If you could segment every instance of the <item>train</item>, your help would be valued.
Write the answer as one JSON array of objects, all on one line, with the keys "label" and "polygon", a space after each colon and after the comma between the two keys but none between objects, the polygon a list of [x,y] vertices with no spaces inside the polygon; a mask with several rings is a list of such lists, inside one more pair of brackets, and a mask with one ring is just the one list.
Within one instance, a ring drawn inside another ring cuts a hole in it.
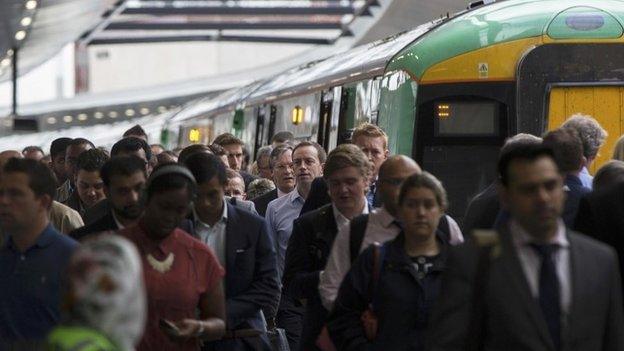
[{"label": "train", "polygon": [[574,113],[588,114],[596,118],[610,134],[590,172],[610,158],[612,149],[624,126],[624,2],[617,0],[582,1],[578,0],[507,0],[475,7],[454,15],[448,15],[403,33],[289,70],[281,74],[190,104],[170,118],[164,130],[180,146],[209,142],[219,133],[232,132],[246,142],[252,153],[268,143],[274,132],[290,130],[298,140],[314,140],[329,150],[349,138],[349,131],[363,122],[376,123],[388,133],[390,153],[410,155],[426,170],[436,175],[447,188],[450,202],[449,214],[461,219],[470,199],[496,179],[496,164],[500,147],[506,138],[517,133],[540,135],[559,126]]}]

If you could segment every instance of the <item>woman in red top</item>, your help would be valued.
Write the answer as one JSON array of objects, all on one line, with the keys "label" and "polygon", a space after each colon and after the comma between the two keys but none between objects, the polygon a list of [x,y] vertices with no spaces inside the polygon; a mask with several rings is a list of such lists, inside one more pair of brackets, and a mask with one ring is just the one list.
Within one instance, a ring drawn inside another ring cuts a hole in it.
[{"label": "woman in red top", "polygon": [[190,203],[195,192],[195,181],[190,172],[184,167],[173,164],[167,164],[155,169],[146,183],[146,206],[144,214],[138,225],[121,230],[120,234],[134,242],[138,249],[142,261],[148,304],[148,318],[145,333],[138,347],[137,351],[168,350],[199,350],[200,340],[212,340],[219,339],[225,334],[225,304],[222,282],[224,271],[212,251],[205,245],[177,227],[186,217]]}]

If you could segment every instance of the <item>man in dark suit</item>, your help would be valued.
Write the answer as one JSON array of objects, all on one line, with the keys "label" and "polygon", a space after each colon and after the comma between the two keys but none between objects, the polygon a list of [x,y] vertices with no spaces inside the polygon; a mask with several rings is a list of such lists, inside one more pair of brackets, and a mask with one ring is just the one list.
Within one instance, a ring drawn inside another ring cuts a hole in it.
[{"label": "man in dark suit", "polygon": [[379,127],[370,123],[363,123],[354,130],[352,136],[352,142],[364,152],[373,166],[369,186],[369,190],[366,196],[369,205],[376,207],[382,207],[381,196],[377,196],[377,182],[379,169],[383,163],[387,158],[389,154],[388,145],[388,138],[385,132]]},{"label": "man in dark suit", "polygon": [[244,159],[244,149],[245,145],[243,141],[230,133],[225,133],[216,137],[213,143],[219,145],[226,151],[229,168],[240,173],[244,180],[245,184],[245,190],[247,190],[248,185],[254,180],[258,178],[253,175],[247,173],[243,167]]},{"label": "man in dark suit", "polygon": [[91,234],[106,231],[115,231],[134,224],[143,213],[143,206],[141,202],[141,195],[147,178],[145,164],[143,160],[136,156],[119,156],[113,158],[105,163],[100,172],[104,186],[104,191],[107,197],[107,201],[109,205],[109,209],[104,216],[92,223],[71,232],[70,236],[78,241]]},{"label": "man in dark suit", "polygon": [[501,157],[498,167],[502,205],[510,212],[510,221],[496,231],[475,233],[475,245],[470,244],[450,250],[444,279],[430,326],[429,350],[498,350],[571,351],[624,350],[624,321],[617,258],[614,250],[605,245],[566,229],[561,219],[564,203],[563,179],[557,168],[552,150],[539,146],[528,146],[516,149]]},{"label": "man in dark suit", "polygon": [[357,146],[350,144],[343,144],[334,149],[328,156],[324,169],[324,177],[327,182],[332,203],[310,212],[295,220],[286,253],[283,281],[283,294],[300,301],[305,301],[305,309],[302,334],[299,344],[299,350],[316,350],[316,340],[324,324],[328,312],[322,305],[318,288],[320,275],[327,262],[333,242],[338,231],[347,225],[351,219],[359,215],[368,213],[369,208],[366,197],[372,167],[368,158]]},{"label": "man in dark suit", "polygon": [[253,329],[260,333],[258,337],[231,338],[208,343],[203,350],[272,350],[266,334],[266,324],[263,311],[271,316],[275,315],[279,294],[275,250],[264,219],[254,214],[236,207],[225,200],[225,188],[227,181],[226,168],[217,156],[203,153],[198,153],[190,156],[185,163],[197,181],[198,186],[197,197],[194,202],[192,218],[193,222],[192,235],[213,249],[222,266],[226,269],[225,285],[227,318],[226,327],[230,333],[243,329]]},{"label": "man in dark suit", "polygon": [[272,173],[272,179],[276,187],[275,189],[259,197],[252,199],[259,214],[264,217],[265,215],[268,204],[275,199],[292,192],[296,184],[295,177],[292,165],[292,147],[289,145],[282,145],[273,149],[270,156],[270,166]]}]

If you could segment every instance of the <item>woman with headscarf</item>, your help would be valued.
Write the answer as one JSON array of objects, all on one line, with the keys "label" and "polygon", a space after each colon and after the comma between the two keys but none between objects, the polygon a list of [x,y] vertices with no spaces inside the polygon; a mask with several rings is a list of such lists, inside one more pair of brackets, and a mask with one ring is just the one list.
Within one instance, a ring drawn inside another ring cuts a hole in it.
[{"label": "woman with headscarf", "polygon": [[63,304],[63,322],[49,334],[48,341],[50,350],[58,351],[81,350],[116,351],[132,351],[142,336],[145,323],[146,305],[142,274],[142,266],[137,250],[131,242],[122,237],[108,233],[86,241],[77,250],[71,259],[67,274],[68,279]]}]

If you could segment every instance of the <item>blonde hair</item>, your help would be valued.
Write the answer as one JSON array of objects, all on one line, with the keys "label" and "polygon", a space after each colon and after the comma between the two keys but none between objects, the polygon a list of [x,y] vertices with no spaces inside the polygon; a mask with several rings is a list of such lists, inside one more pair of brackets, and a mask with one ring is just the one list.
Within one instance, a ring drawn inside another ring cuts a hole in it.
[{"label": "blonde hair", "polygon": [[352,144],[343,144],[338,146],[330,152],[325,163],[323,177],[327,179],[338,170],[348,167],[356,167],[363,178],[368,179],[372,171],[372,164],[360,148]]},{"label": "blonde hair", "polygon": [[375,138],[382,137],[384,141],[384,149],[387,149],[388,142],[388,138],[386,133],[379,127],[373,124],[369,123],[363,123],[356,128],[353,132],[351,140],[354,142],[356,139],[362,136]]},{"label": "blonde hair", "polygon": [[614,150],[612,159],[615,160],[624,161],[624,135],[622,135],[617,141],[614,147]]}]

